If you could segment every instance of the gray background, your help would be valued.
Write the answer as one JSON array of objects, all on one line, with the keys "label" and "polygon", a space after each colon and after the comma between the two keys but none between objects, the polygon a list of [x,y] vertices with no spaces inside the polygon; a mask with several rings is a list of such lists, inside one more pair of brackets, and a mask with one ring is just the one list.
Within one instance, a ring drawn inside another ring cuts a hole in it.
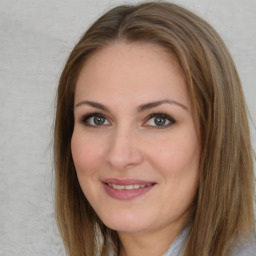
[{"label": "gray background", "polygon": [[[121,3],[130,3],[139,1],[73,0],[0,0],[0,157],[0,256],[65,255],[54,220],[53,199],[52,137],[54,113],[54,102],[56,86],[65,61],[73,46],[92,21],[109,8]],[[256,0],[181,0],[172,2],[179,3],[200,15],[211,23],[221,35],[232,53],[242,81],[249,109],[254,123],[256,122],[256,88],[255,84],[256,62]],[[256,130],[252,128],[254,151],[256,147]]]}]

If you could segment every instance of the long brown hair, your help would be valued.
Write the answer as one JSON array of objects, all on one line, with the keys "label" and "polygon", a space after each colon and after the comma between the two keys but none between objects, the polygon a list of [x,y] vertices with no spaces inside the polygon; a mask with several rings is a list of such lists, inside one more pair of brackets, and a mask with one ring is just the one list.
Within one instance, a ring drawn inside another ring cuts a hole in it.
[{"label": "long brown hair", "polygon": [[151,2],[133,6],[119,6],[109,11],[95,22],[82,37],[71,53],[60,78],[57,97],[54,144],[56,179],[56,215],[59,229],[68,253],[73,256],[107,255],[110,241],[117,249],[119,243],[117,233],[104,225],[91,207],[80,188],[71,154],[71,139],[74,123],[73,108],[75,87],[78,75],[85,61],[99,49],[115,41],[140,42],[148,42],[159,45],[176,57],[184,73],[192,103],[198,130],[201,140],[200,178],[198,191],[195,201],[195,208],[192,218],[192,222],[185,249],[185,256],[214,256],[229,255],[232,246],[230,242],[250,234],[254,231],[254,215],[253,211],[254,193],[254,180],[252,150],[244,97],[237,72],[229,52],[221,39],[214,29],[206,22],[191,12],[174,4],[159,2]]}]

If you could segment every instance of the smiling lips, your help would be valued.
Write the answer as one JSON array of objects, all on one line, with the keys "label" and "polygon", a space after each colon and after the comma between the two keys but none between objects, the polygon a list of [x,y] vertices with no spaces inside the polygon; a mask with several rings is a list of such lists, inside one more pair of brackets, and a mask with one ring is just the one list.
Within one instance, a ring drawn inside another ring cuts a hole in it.
[{"label": "smiling lips", "polygon": [[128,180],[110,179],[106,179],[101,181],[107,194],[111,197],[115,199],[124,200],[130,200],[142,195],[147,192],[152,188],[153,188],[156,183],[155,182],[151,182],[138,180]]}]

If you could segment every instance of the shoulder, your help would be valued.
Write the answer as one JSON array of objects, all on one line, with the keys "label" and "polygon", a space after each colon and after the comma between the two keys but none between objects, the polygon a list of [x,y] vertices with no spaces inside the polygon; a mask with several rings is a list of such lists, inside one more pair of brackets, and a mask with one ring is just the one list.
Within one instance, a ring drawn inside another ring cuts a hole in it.
[{"label": "shoulder", "polygon": [[240,241],[240,242],[234,249],[232,254],[230,255],[233,256],[255,256],[256,254],[256,238],[253,238],[253,239],[249,241],[244,241],[246,240]]}]

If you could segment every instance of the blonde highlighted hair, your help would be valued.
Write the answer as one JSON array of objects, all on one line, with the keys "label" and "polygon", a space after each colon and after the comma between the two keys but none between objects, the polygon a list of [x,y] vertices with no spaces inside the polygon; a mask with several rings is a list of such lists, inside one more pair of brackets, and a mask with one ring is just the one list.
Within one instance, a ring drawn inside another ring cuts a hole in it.
[{"label": "blonde highlighted hair", "polygon": [[134,43],[152,43],[160,46],[176,57],[183,71],[192,103],[198,130],[201,140],[200,178],[190,230],[186,244],[184,256],[229,256],[232,243],[237,239],[250,235],[254,230],[254,215],[253,211],[254,189],[253,157],[245,102],[239,78],[230,54],[222,40],[213,28],[204,20],[187,10],[174,4],[161,2],[150,2],[133,6],[125,5],[114,8],[105,14],[94,23],[82,37],[71,53],[60,78],[57,96],[54,143],[56,189],[55,194],[57,223],[67,251],[69,255],[76,256],[108,255],[110,241],[118,251],[119,242],[117,233],[105,226],[97,216],[86,199],[79,185],[71,153],[71,139],[74,123],[73,109],[75,88],[78,75],[86,60],[98,50],[103,47],[117,41],[122,41]]}]

